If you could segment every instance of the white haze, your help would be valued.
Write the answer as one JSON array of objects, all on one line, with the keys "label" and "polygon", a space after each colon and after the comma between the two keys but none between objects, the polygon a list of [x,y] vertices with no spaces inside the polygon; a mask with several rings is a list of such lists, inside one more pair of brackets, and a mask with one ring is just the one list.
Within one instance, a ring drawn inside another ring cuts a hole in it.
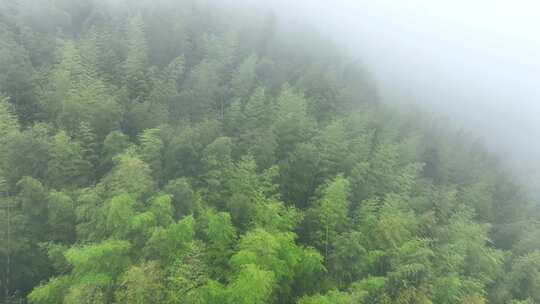
[{"label": "white haze", "polygon": [[[359,58],[377,78],[381,95],[386,102],[418,103],[436,115],[444,115],[454,125],[483,140],[487,147],[528,186],[540,186],[540,1],[464,0],[379,0],[293,1],[275,0],[267,3],[277,15],[296,22],[306,23],[314,27]],[[244,4],[248,3],[258,5],[262,2],[245,0]]]}]

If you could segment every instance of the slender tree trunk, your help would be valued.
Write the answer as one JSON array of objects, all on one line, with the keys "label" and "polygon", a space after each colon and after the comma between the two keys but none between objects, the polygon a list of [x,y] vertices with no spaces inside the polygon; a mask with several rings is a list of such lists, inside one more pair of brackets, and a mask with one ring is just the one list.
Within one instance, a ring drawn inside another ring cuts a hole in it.
[{"label": "slender tree trunk", "polygon": [[325,260],[329,259],[328,258],[328,238],[329,230],[328,225],[326,225],[326,229],[325,242]]},{"label": "slender tree trunk", "polygon": [[0,199],[6,198],[5,202],[7,203],[6,210],[6,254],[6,265],[4,282],[5,286],[4,286],[5,297],[6,301],[10,296],[10,292],[9,285],[10,287],[11,257],[11,201],[8,199],[9,195],[6,183],[4,179],[0,177]]},{"label": "slender tree trunk", "polygon": [[9,296],[10,292],[9,288],[10,280],[10,265],[11,267],[10,254],[11,249],[10,247],[11,243],[10,236],[11,233],[10,228],[10,206],[11,204],[8,199],[7,204],[7,213],[6,211],[7,218],[6,225],[7,223],[6,231],[7,235],[6,254],[6,266],[4,282],[5,286],[5,291],[4,289],[5,295],[5,299],[7,300]]}]

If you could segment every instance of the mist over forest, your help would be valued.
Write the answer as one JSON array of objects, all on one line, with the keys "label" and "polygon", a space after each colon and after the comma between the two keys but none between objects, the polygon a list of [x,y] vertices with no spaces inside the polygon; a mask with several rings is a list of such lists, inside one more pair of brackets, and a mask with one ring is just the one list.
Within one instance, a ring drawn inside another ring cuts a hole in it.
[{"label": "mist over forest", "polygon": [[63,304],[264,304],[268,303],[329,304],[432,304],[540,304],[540,213],[537,188],[540,164],[537,75],[540,65],[534,27],[538,22],[534,2],[512,9],[489,1],[441,3],[378,1],[329,1],[169,0],[0,0],[0,303]]},{"label": "mist over forest", "polygon": [[[419,106],[430,114],[445,120],[455,129],[461,129],[472,137],[479,139],[521,183],[537,196],[540,179],[540,121],[537,117],[540,112],[540,89],[537,76],[540,72],[540,41],[536,29],[540,27],[540,5],[536,1],[522,0],[515,2],[496,2],[484,0],[466,1],[416,1],[397,2],[388,0],[380,1],[339,1],[335,3],[324,1],[296,1],[292,3],[277,0],[266,3],[266,7],[290,22],[309,24],[360,61],[376,79],[376,84],[384,102]],[[261,5],[255,1],[245,0],[242,4]],[[231,6],[240,1],[231,1]]]}]

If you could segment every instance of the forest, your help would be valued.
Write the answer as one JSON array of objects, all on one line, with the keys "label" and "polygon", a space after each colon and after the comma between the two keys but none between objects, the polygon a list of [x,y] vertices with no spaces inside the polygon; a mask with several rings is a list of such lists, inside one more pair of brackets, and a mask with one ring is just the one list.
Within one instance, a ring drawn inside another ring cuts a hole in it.
[{"label": "forest", "polygon": [[380,101],[375,82],[363,65],[308,26],[283,22],[277,13],[226,5],[221,1],[187,0],[176,1],[68,0],[0,0],[0,303],[13,304],[153,304],[257,304],[274,303],[323,304],[376,303],[425,304],[540,303],[540,226],[538,204],[485,149],[480,141],[417,108],[392,106]]}]

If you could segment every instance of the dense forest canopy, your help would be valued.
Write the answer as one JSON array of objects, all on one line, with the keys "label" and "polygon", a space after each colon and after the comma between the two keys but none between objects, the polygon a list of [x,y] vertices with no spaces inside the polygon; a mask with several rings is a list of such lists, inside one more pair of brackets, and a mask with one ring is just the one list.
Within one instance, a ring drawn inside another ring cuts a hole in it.
[{"label": "dense forest canopy", "polygon": [[367,71],[308,28],[283,23],[274,13],[229,7],[207,1],[5,0],[0,2],[0,277],[1,303],[200,303],[231,304],[288,303],[311,304],[338,303],[540,303],[540,229],[536,206],[483,149],[481,144],[414,109],[392,109],[381,103]]}]

